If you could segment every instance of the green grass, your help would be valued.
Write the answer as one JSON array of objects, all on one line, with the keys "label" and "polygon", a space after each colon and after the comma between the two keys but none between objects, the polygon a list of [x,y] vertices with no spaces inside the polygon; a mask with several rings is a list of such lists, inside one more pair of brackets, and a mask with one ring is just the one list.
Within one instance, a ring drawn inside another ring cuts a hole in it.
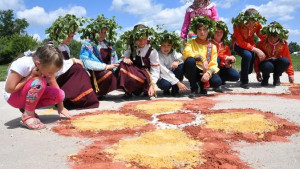
[{"label": "green grass", "polygon": [[7,73],[8,65],[0,65],[0,81],[5,81],[6,79]]},{"label": "green grass", "polygon": [[[295,71],[300,71],[300,55],[291,55],[291,58],[293,63],[293,67]],[[8,65],[0,65],[0,81],[5,81],[7,75],[7,71]],[[240,56],[236,56],[236,63],[232,66],[238,71],[240,71],[241,65],[240,67],[241,62],[241,58]]]},{"label": "green grass", "polygon": [[[291,55],[292,63],[293,63],[293,67],[294,71],[300,71],[300,55]],[[236,59],[236,62],[233,66],[233,68],[237,70],[238,71],[240,71],[241,67],[240,64],[241,66],[241,57],[237,55],[235,55]]]}]

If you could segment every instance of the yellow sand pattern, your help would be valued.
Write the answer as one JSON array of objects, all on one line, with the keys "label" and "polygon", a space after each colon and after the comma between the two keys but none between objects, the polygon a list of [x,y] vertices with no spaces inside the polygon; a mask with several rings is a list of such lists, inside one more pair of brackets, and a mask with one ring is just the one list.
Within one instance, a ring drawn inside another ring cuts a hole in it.
[{"label": "yellow sand pattern", "polygon": [[240,112],[234,112],[230,113],[224,113],[207,115],[204,117],[207,122],[207,128],[209,128],[219,130],[223,130],[227,133],[237,132],[250,133],[262,133],[271,131],[275,131],[278,128],[277,123],[267,120],[264,115],[258,114],[251,114]]},{"label": "yellow sand pattern", "polygon": [[131,139],[122,140],[117,144],[113,145],[112,148],[105,150],[108,153],[114,155],[114,161],[118,161],[135,162],[143,166],[154,168],[172,168],[176,167],[181,168],[192,168],[202,163],[206,160],[201,159],[201,147],[202,143],[198,141],[192,139],[186,135],[183,131],[172,129],[166,130],[158,130],[142,134],[140,137]]},{"label": "yellow sand pattern", "polygon": [[177,110],[181,109],[184,103],[185,102],[171,101],[162,101],[160,102],[152,102],[148,103],[140,104],[135,107],[139,110],[147,111],[146,112],[147,114],[151,114],[151,115],[160,113],[169,112],[177,111]]},{"label": "yellow sand pattern", "polygon": [[140,119],[134,116],[130,115],[110,114],[102,114],[98,115],[91,115],[80,118],[72,121],[72,123],[76,128],[77,130],[84,131],[94,131],[94,132],[102,130],[118,130],[140,126],[144,126],[148,124],[147,120]]}]

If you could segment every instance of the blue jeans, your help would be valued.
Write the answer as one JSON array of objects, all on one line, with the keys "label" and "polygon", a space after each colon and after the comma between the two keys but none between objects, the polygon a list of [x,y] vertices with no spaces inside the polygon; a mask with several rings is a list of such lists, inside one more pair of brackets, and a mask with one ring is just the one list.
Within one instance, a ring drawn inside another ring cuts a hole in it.
[{"label": "blue jeans", "polygon": [[[165,91],[170,89],[172,86],[172,93],[178,93],[179,91],[179,89],[177,85],[173,85],[168,81],[162,78],[163,79],[158,80],[157,85],[159,88]],[[180,81],[184,80],[183,79],[183,64],[181,64],[175,69],[171,71],[175,74],[175,77]]]},{"label": "blue jeans", "polygon": [[[199,83],[201,89],[203,89],[204,84],[205,83],[201,82],[202,75],[200,75],[200,73],[204,72],[196,67],[196,62],[194,58],[192,58],[190,57],[186,59],[184,63],[185,71],[185,73],[189,81],[191,87],[191,91],[193,92],[199,89],[197,83]],[[211,87],[216,88],[222,85],[222,81],[219,75],[217,74],[213,74],[209,81]]]},{"label": "blue jeans", "polygon": [[231,68],[221,67],[220,64],[220,58],[218,58],[218,64],[220,69],[219,74],[219,75],[222,80],[222,82],[229,81],[238,81],[240,77],[240,75],[235,69]]},{"label": "blue jeans", "polygon": [[274,73],[273,76],[277,78],[278,78],[283,74],[281,73],[285,72],[288,67],[289,67],[290,63],[289,59],[284,57],[279,57],[281,58],[273,59],[266,60],[260,63],[259,66],[260,71],[261,71],[264,78],[269,78],[270,74],[270,73]]},{"label": "blue jeans", "polygon": [[236,44],[235,43],[234,50],[236,52],[242,57],[241,64],[240,81],[244,84],[248,84],[249,80],[248,78],[248,74],[251,74],[253,70],[254,56],[254,52],[244,49],[240,47]]}]

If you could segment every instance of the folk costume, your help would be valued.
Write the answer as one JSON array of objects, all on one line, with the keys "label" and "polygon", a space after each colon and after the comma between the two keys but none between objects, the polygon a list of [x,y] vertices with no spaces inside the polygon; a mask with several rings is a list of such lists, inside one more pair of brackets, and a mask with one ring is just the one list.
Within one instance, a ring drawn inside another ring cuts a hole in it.
[{"label": "folk costume", "polygon": [[89,39],[83,42],[80,54],[80,58],[84,64],[84,67],[90,72],[91,82],[94,90],[99,98],[101,98],[108,93],[112,91],[117,89],[117,78],[114,70],[108,70],[107,67],[112,64],[118,62],[118,57],[112,45],[114,41],[114,37],[116,34],[115,30],[117,29],[118,25],[114,20],[114,16],[112,19],[105,18],[104,15],[99,15],[91,24],[87,25],[85,29],[82,30],[82,34],[81,39]]},{"label": "folk costume", "polygon": [[217,42],[214,40],[212,40],[212,42],[215,46],[216,44],[218,55],[218,66],[220,70],[219,73],[220,77],[222,80],[222,84],[223,84],[227,81],[238,81],[240,77],[239,72],[232,68],[232,66],[231,64],[229,68],[226,67],[226,64],[230,64],[226,61],[226,57],[231,55],[230,47],[228,45],[224,45],[224,43],[222,42]]},{"label": "folk costume", "polygon": [[[157,83],[157,86],[164,91],[165,94],[169,93],[169,89],[172,88],[171,93],[174,95],[178,93],[179,93],[179,89],[177,85],[176,85],[178,82],[183,80],[183,60],[182,55],[181,53],[177,53],[174,49],[173,52],[170,53],[166,55],[160,51],[158,52],[159,56],[160,66],[160,77]],[[171,66],[174,61],[180,62],[178,63],[178,67],[175,69],[171,69]]]},{"label": "folk costume", "polygon": [[[100,105],[96,95],[93,91],[92,87],[89,80],[89,75],[81,65],[76,63],[74,59],[70,59],[70,50],[67,44],[69,44],[73,38],[73,36],[78,28],[78,27],[83,25],[82,18],[78,18],[74,15],[67,14],[63,17],[60,17],[53,23],[51,27],[46,30],[47,33],[49,33],[49,38],[59,43],[58,48],[64,56],[64,61],[63,68],[61,69],[55,74],[57,78],[57,82],[59,86],[65,93],[64,106],[68,109],[75,109],[96,108]],[[60,24],[64,24],[63,28]],[[67,37],[63,40],[62,37]]]},{"label": "folk costume", "polygon": [[[198,89],[200,86],[200,94],[207,94],[206,87],[211,86],[214,88],[219,88],[222,83],[220,76],[218,74],[219,70],[217,60],[218,55],[217,54],[217,49],[215,45],[209,40],[208,41],[209,36],[215,32],[216,26],[215,21],[210,19],[205,16],[197,17],[196,18],[192,20],[191,25],[191,30],[197,33],[197,29],[204,26],[208,32],[206,39],[201,39],[198,37],[195,39],[190,39],[187,43],[183,51],[183,57],[184,61],[185,73],[190,83],[191,91],[190,97],[195,97],[198,93]],[[204,73],[208,73],[210,77],[209,81],[205,82],[205,83],[201,81],[202,77]],[[203,63],[207,61],[208,63],[208,70],[205,72],[203,72]]]},{"label": "folk costume", "polygon": [[112,91],[117,89],[117,77],[114,71],[115,70],[106,70],[106,66],[110,64],[118,62],[118,58],[116,53],[112,46],[109,46],[107,42],[106,41],[98,42],[99,43],[93,45],[91,40],[86,40],[88,41],[84,41],[81,50],[80,54],[80,58],[83,62],[86,69],[90,72],[91,76],[91,81],[93,85],[93,87],[96,93],[99,97],[103,96]]},{"label": "folk costume", "polygon": [[[203,94],[207,94],[207,92],[204,87],[204,83],[201,81],[203,70],[203,65],[202,65],[204,61],[208,61],[208,66],[209,68],[208,73],[209,73],[211,77],[209,81],[210,86],[214,88],[218,88],[222,83],[220,76],[218,74],[219,70],[217,60],[218,55],[217,51],[217,47],[210,41],[208,40],[204,43],[199,43],[195,40],[197,39],[192,39],[187,42],[187,43],[184,49],[183,54],[185,73],[189,81],[191,88],[191,92],[197,94],[198,92],[198,87],[200,87],[200,93]],[[201,60],[197,61],[196,61],[195,57],[197,56],[202,56]]]},{"label": "folk costume", "polygon": [[[94,108],[98,108],[99,106],[99,102],[90,82],[90,78],[88,74],[84,68],[79,64],[74,63],[72,59],[69,59],[64,61],[64,65],[62,69],[56,74],[58,76],[57,81],[57,82],[60,87],[65,93],[64,106],[68,109],[79,109]],[[69,51],[70,51],[68,46],[61,43],[58,47],[62,52],[65,58],[70,58]]]},{"label": "folk costume", "polygon": [[[288,37],[288,31],[284,29],[283,28],[279,23],[275,22],[274,22],[267,26],[262,29],[262,33],[266,33],[268,37],[264,40],[260,41],[258,44],[258,48],[262,50],[265,53],[266,57],[263,61],[260,61],[256,56],[254,64],[255,72],[257,73],[262,72],[262,80],[261,85],[264,86],[268,86],[268,82],[270,75],[270,73],[273,73],[273,85],[275,86],[280,85],[280,77],[284,71],[288,74],[289,78],[290,77],[294,76],[294,72],[291,58],[288,45],[283,42],[282,39],[287,39]],[[270,36],[272,36],[278,38],[277,42],[273,43],[270,40]],[[278,29],[280,33],[276,32]],[[276,28],[272,31],[273,29],[271,28]]]},{"label": "folk costume", "polygon": [[204,0],[202,3],[198,2],[197,5],[195,2],[190,6],[187,8],[184,19],[183,25],[181,31],[181,38],[186,40],[187,39],[192,38],[196,38],[197,36],[193,31],[189,30],[190,26],[191,20],[197,16],[206,16],[211,19],[217,21],[219,20],[218,12],[217,11],[216,5],[215,3],[211,3],[207,4],[206,0]]},{"label": "folk costume", "polygon": [[[142,48],[138,48],[134,51],[133,52],[131,48],[126,51],[123,56],[125,58],[130,58],[134,64],[130,65],[126,64],[123,62],[120,63],[119,72],[119,86],[127,93],[131,94],[140,95],[143,91],[145,95],[146,94],[147,94],[150,87],[154,87],[154,84],[158,81],[159,77],[160,70],[159,63],[158,52],[154,49],[153,49],[149,43]],[[136,55],[133,54],[136,53]]]},{"label": "folk costume", "polygon": [[[262,27],[261,24],[265,23],[266,19],[261,16],[258,13],[249,15],[245,14],[245,12],[241,12],[237,17],[232,20],[233,26],[233,45],[234,51],[238,53],[242,58],[241,65],[240,80],[242,84],[246,84],[247,85],[249,81],[248,76],[248,74],[251,74],[253,70],[254,56],[254,52],[252,52],[252,51],[255,46],[254,37],[255,33],[260,39],[264,39],[266,37],[263,35],[261,35],[260,31]],[[255,26],[252,28],[247,27],[245,23],[248,23],[250,20],[255,21]]]},{"label": "folk costume", "polygon": [[231,54],[230,48],[228,44],[229,42],[228,37],[229,31],[227,25],[222,21],[217,21],[216,27],[219,29],[221,29],[223,32],[223,36],[220,42],[219,42],[214,39],[212,41],[213,44],[216,45],[218,53],[218,66],[220,69],[219,73],[220,77],[222,80],[222,84],[225,84],[225,81],[235,81],[239,80],[240,76],[238,72],[234,69],[232,67],[232,63],[230,63],[227,61],[227,57],[232,55]]}]

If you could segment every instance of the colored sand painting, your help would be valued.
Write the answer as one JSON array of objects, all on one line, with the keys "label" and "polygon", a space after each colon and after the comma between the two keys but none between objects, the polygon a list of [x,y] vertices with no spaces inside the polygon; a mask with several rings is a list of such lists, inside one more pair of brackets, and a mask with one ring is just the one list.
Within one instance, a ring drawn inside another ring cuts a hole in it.
[{"label": "colored sand painting", "polygon": [[[176,168],[197,168],[201,169],[218,168],[250,168],[249,164],[241,160],[238,153],[232,149],[231,143],[235,141],[245,141],[251,143],[276,141],[283,142],[288,142],[287,136],[289,136],[300,131],[299,126],[282,118],[277,117],[271,112],[263,112],[252,109],[226,109],[216,110],[210,109],[218,102],[213,100],[212,97],[202,97],[192,100],[165,100],[142,101],[127,103],[123,107],[116,111],[109,110],[90,112],[74,116],[71,120],[61,121],[53,130],[61,135],[66,136],[85,138],[91,138],[94,142],[77,153],[68,156],[71,168],[105,168],[109,169],[136,168],[148,169],[155,168],[171,169]],[[291,90],[294,94],[299,95],[298,87]],[[285,98],[295,98],[290,95]]]}]

